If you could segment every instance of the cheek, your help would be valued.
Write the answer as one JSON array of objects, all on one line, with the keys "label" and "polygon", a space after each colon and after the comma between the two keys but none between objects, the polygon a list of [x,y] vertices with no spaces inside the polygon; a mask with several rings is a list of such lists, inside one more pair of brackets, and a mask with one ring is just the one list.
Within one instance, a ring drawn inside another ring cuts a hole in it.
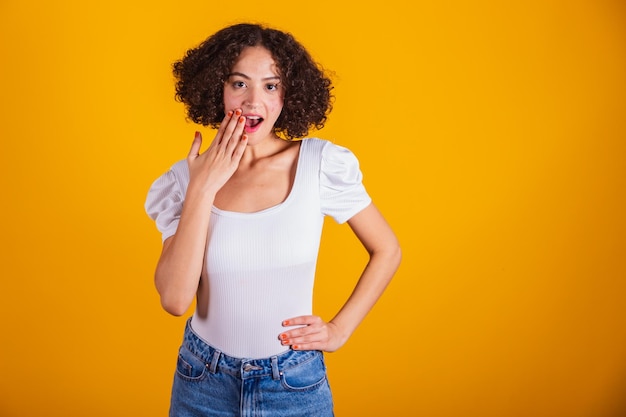
[{"label": "cheek", "polygon": [[223,101],[225,109],[230,109],[233,105],[234,100],[232,96],[233,95],[230,95],[225,93],[223,96]]},{"label": "cheek", "polygon": [[282,111],[283,107],[283,101],[284,100],[280,99],[274,102],[272,106],[272,110],[275,115],[276,119],[279,116]]},{"label": "cheek", "polygon": [[233,109],[241,106],[242,97],[241,99],[242,94],[232,90],[233,89],[225,88],[223,92],[223,102],[226,109]]},{"label": "cheek", "polygon": [[282,109],[283,108],[282,103],[277,103],[273,108],[273,112],[277,114],[277,115],[281,113]]}]

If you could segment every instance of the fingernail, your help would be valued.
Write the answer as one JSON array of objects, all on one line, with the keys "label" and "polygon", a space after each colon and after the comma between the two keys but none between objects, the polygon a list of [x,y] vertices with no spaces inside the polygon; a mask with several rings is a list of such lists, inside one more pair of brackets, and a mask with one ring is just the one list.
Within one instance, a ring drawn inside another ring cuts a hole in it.
[{"label": "fingernail", "polygon": [[236,115],[238,116],[242,114],[241,110],[237,109],[235,112]]},{"label": "fingernail", "polygon": [[299,346],[298,345],[294,345],[291,347],[295,350],[299,349]]},{"label": "fingernail", "polygon": [[195,131],[195,138],[198,138],[200,136],[200,132],[199,131]]},{"label": "fingernail", "polygon": [[287,320],[286,320],[282,322],[283,326],[287,326],[289,325],[289,321]]},{"label": "fingernail", "polygon": [[285,340],[287,339],[287,335],[285,334],[281,334],[280,337],[281,340]]},{"label": "fingernail", "polygon": [[244,141],[248,139],[248,136],[246,135],[242,135],[241,140]]},{"label": "fingernail", "polygon": [[283,345],[288,345],[289,343],[289,341],[285,340],[284,340],[280,343]]},{"label": "fingernail", "polygon": [[234,114],[233,113],[232,111],[228,111],[227,116],[230,117]]},{"label": "fingernail", "polygon": [[240,123],[241,123],[245,122],[246,118],[242,116],[241,116],[238,121]]}]

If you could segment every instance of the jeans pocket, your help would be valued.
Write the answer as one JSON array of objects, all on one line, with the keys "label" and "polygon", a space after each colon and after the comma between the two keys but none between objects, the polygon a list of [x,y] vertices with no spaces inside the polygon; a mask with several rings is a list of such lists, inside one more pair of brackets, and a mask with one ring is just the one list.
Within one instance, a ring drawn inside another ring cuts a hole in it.
[{"label": "jeans pocket", "polygon": [[199,381],[205,378],[207,370],[207,363],[187,349],[185,346],[181,346],[179,350],[176,369],[177,375],[184,379],[192,381]]},{"label": "jeans pocket", "polygon": [[281,373],[281,383],[285,389],[293,391],[303,391],[314,390],[326,382],[327,378],[325,365],[322,358],[322,354],[318,353],[314,358],[310,360],[284,370]]}]

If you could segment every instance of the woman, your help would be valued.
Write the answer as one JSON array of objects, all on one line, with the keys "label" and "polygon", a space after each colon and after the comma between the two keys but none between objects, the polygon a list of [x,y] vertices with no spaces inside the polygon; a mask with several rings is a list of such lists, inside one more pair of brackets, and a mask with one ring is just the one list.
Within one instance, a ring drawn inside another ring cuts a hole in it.
[{"label": "woman", "polygon": [[[147,197],[146,209],[163,235],[163,248],[155,273],[155,283],[164,309],[175,316],[184,314],[196,298],[196,310],[187,323],[177,363],[170,409],[170,416],[333,416],[333,405],[322,354],[340,349],[379,298],[400,264],[400,250],[396,237],[368,195],[362,183],[357,159],[349,150],[317,138],[302,139],[312,127],[322,128],[331,109],[331,82],[306,51],[290,34],[257,25],[239,24],[218,31],[174,65],[177,99],[184,103],[191,121],[219,129],[211,144],[201,153],[202,136],[197,132],[187,159],[179,162],[154,182]],[[324,215],[348,223],[371,257],[349,299],[333,319],[327,322],[312,313],[313,281]]]}]

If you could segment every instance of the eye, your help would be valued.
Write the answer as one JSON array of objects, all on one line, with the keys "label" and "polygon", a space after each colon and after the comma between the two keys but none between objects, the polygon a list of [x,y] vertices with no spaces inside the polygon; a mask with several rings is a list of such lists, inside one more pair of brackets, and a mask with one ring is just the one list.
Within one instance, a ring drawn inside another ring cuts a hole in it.
[{"label": "eye", "polygon": [[232,84],[233,87],[237,89],[243,88],[247,86],[246,85],[244,81],[234,81]]},{"label": "eye", "polygon": [[267,90],[271,91],[275,91],[279,89],[279,84],[277,83],[273,84],[270,84],[266,85]]}]

